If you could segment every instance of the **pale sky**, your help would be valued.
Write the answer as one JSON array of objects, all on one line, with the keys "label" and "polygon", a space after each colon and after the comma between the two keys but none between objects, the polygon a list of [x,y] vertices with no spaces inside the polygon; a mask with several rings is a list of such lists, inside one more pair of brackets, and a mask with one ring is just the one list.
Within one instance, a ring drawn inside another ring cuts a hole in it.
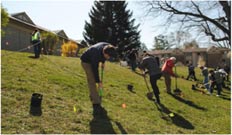
[{"label": "pale sky", "polygon": [[[89,21],[89,17],[88,15],[93,5],[93,0],[2,0],[2,6],[6,9],[9,14],[21,12],[26,12],[27,14],[32,20],[35,24],[45,28],[53,31],[56,30],[64,30],[68,37],[75,40],[82,40],[84,39],[82,34],[84,30],[85,20]],[[145,12],[139,1],[129,0],[128,3],[127,9],[134,12],[132,18],[136,19],[135,24],[140,24],[139,30],[141,30],[140,34],[141,38],[140,38],[142,43],[145,43],[148,49],[153,48],[153,41],[154,37],[162,33],[162,27],[153,27],[159,22],[158,18],[154,19],[144,16]]]}]

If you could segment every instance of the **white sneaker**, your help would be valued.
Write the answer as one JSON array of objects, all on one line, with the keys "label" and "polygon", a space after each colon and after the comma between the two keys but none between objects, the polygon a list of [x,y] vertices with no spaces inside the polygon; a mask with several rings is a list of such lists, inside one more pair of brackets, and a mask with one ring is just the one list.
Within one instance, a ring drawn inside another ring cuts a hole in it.
[{"label": "white sneaker", "polygon": [[221,95],[216,95],[218,97]]}]

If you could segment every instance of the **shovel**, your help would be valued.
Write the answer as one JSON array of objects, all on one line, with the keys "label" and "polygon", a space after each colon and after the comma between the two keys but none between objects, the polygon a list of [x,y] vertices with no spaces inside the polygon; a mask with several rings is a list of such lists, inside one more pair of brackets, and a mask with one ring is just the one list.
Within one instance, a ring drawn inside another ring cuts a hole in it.
[{"label": "shovel", "polygon": [[[177,87],[177,77],[175,77],[175,88],[174,92],[176,95],[180,95],[181,94],[181,90],[178,88]],[[175,75],[176,73],[176,65],[175,67]]]},{"label": "shovel", "polygon": [[[103,88],[101,88],[100,87],[99,92],[100,99],[102,99],[103,93]],[[102,66],[101,71],[101,81],[103,84],[103,76],[104,68]]]},{"label": "shovel", "polygon": [[150,90],[146,79],[146,75],[145,74],[143,75],[146,86],[147,86],[148,92],[146,95],[149,100],[152,100],[153,96],[153,94]]}]

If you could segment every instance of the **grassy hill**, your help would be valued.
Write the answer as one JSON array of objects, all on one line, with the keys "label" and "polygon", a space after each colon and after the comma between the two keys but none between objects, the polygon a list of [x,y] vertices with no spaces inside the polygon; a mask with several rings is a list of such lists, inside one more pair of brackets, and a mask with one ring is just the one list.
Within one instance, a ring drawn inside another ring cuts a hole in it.
[{"label": "grassy hill", "polygon": [[[206,95],[200,92],[191,90],[191,86],[194,82],[182,79],[178,79],[178,87],[184,92],[182,97],[167,94],[164,89],[165,87],[163,78],[157,82],[160,89],[162,106],[158,106],[153,102],[146,98],[147,89],[142,77],[132,72],[128,68],[122,67],[118,64],[106,62],[104,76],[104,89],[102,106],[107,110],[107,116],[100,118],[94,118],[92,114],[92,106],[89,98],[85,75],[80,63],[80,59],[54,56],[44,56],[39,59],[28,58],[33,54],[6,51],[2,50],[1,65],[1,132],[4,134],[23,134],[27,133],[56,134],[106,133],[129,134],[183,134],[230,134],[231,128],[231,119],[230,90],[223,89],[222,97],[215,97],[216,90],[213,96]],[[40,116],[33,116],[29,114],[31,94],[35,92],[43,94],[42,109],[43,114]],[[177,67],[178,74],[186,77],[187,71],[187,67]],[[134,92],[127,91],[127,85],[131,83],[134,87]],[[197,69],[197,78],[202,79],[199,69]],[[126,108],[122,108],[122,104],[126,104]],[[74,105],[78,111],[73,111]],[[172,112],[174,117],[168,116]],[[172,84],[174,89],[174,78]]]}]

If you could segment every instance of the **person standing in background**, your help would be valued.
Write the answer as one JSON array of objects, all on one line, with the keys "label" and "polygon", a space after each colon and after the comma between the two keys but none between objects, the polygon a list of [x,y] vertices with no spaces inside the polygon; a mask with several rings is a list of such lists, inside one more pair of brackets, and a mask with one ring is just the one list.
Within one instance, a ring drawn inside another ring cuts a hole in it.
[{"label": "person standing in background", "polygon": [[40,33],[37,27],[32,33],[31,38],[31,42],[33,45],[34,46],[34,50],[35,58],[39,58],[41,53],[41,40]]},{"label": "person standing in background", "polygon": [[203,83],[207,91],[210,92],[209,85],[208,81],[209,83],[208,75],[208,68],[203,66],[200,66],[201,72],[202,70],[201,74],[202,74],[204,78]]},{"label": "person standing in background", "polygon": [[193,77],[194,81],[197,81],[195,74],[194,66],[190,63],[188,66],[188,75],[186,79],[187,80],[191,77]]}]

